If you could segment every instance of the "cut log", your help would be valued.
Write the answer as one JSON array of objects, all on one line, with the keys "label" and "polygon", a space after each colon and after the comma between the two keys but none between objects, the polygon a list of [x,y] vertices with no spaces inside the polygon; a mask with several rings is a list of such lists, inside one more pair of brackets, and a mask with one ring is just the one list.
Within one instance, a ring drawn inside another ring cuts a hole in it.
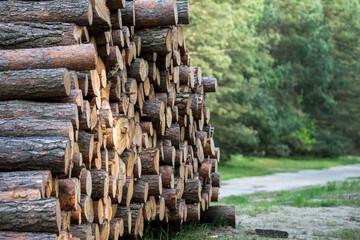
[{"label": "cut log", "polygon": [[196,179],[190,179],[186,182],[185,186],[184,191],[182,198],[184,198],[185,199],[187,203],[196,203],[200,202],[201,198],[201,184],[200,180]]},{"label": "cut log", "polygon": [[142,116],[145,120],[149,119],[149,120],[154,122],[155,121],[161,122],[164,117],[164,113],[165,109],[164,103],[162,101],[152,100],[148,100],[144,102],[143,111],[143,116]]},{"label": "cut log", "polygon": [[86,222],[91,223],[94,221],[94,204],[91,197],[84,194],[82,194],[80,200],[79,206],[80,206],[82,210],[81,213],[82,222]]},{"label": "cut log", "polygon": [[80,174],[79,180],[80,178],[81,192],[83,194],[87,194],[85,195],[91,196],[92,192],[92,183],[91,172],[88,170],[82,170]]},{"label": "cut log", "polygon": [[106,0],[107,7],[111,10],[115,10],[123,8],[126,6],[126,0],[108,0],[107,2]]},{"label": "cut log", "polygon": [[[149,52],[156,52],[161,55],[165,55],[172,50],[172,33],[170,28],[153,28],[149,29],[146,29],[138,30],[134,33],[139,37],[141,37],[142,41],[142,52],[146,53]],[[171,2],[173,1],[168,1]]]},{"label": "cut log", "polygon": [[171,0],[163,2],[160,2],[156,0],[134,0],[135,10],[135,16],[136,28],[147,28],[160,26],[164,26],[177,25],[178,21],[178,14],[176,2],[177,1]]},{"label": "cut log", "polygon": [[0,72],[0,100],[23,99],[43,99],[55,97],[65,97],[69,96],[70,90],[70,77],[68,71],[63,68],[58,69],[40,69],[32,70],[14,71]]},{"label": "cut log", "polygon": [[177,208],[177,193],[176,189],[163,188],[162,196],[165,200],[165,204],[168,209],[172,210]]},{"label": "cut log", "polygon": [[162,184],[164,188],[174,188],[174,177],[173,168],[170,166],[160,166],[160,170],[162,180]]},{"label": "cut log", "polygon": [[79,132],[78,136],[78,140],[77,142],[79,147],[79,151],[82,153],[82,157],[85,164],[90,164],[92,160],[94,147],[94,135],[89,133],[81,132]]},{"label": "cut log", "polygon": [[159,174],[159,153],[160,155],[159,149],[155,148],[149,148],[144,150],[138,154],[141,160],[142,170],[142,174]]},{"label": "cut log", "polygon": [[127,176],[126,181],[123,187],[123,192],[126,194],[123,194],[121,204],[127,206],[127,208],[130,204],[131,200],[133,196],[133,191],[134,181],[132,177],[128,177]]},{"label": "cut log", "polygon": [[128,76],[137,80],[137,82],[144,82],[146,77],[147,77],[149,68],[148,65],[147,61],[141,58],[136,58],[134,62],[130,65],[127,71]]},{"label": "cut log", "polygon": [[80,199],[80,195],[81,193],[79,179],[75,178],[70,178],[66,179],[60,179],[58,180],[59,186],[59,196],[60,206],[62,210],[69,211],[76,211],[77,209],[78,203]]},{"label": "cut log", "polygon": [[215,187],[221,187],[221,174],[218,172],[213,172],[212,174],[211,172],[212,186]]},{"label": "cut log", "polygon": [[180,125],[176,123],[175,124],[171,124],[171,127],[167,129],[166,128],[165,135],[161,137],[164,139],[168,139],[171,140],[172,144],[176,147],[179,148],[180,144]]},{"label": "cut log", "polygon": [[88,26],[92,25],[93,20],[93,16],[92,7],[91,1],[87,0],[80,0],[76,2],[69,0],[59,2],[55,2],[51,4],[45,1],[40,1],[36,2],[30,1],[13,2],[9,2],[5,1],[0,3],[0,22],[15,22],[19,21],[38,22],[60,22],[75,23],[81,26]]},{"label": "cut log", "polygon": [[149,195],[157,197],[161,195],[162,193],[162,181],[161,174],[157,175],[144,175],[140,178],[142,179],[138,179],[137,182],[144,182],[148,183],[148,191]]},{"label": "cut log", "polygon": [[78,111],[76,104],[71,104],[49,103],[42,103],[26,101],[4,101],[0,103],[0,116],[3,118],[13,118],[26,117],[40,119],[70,120],[75,128],[78,129],[79,126]]},{"label": "cut log", "polygon": [[65,68],[72,70],[82,71],[95,69],[97,59],[96,58],[96,52],[94,46],[91,44],[82,44],[78,45],[43,48],[22,49],[14,50],[0,50],[0,71],[14,70],[37,69],[41,68],[42,69]]},{"label": "cut log", "polygon": [[199,170],[199,175],[202,179],[206,179],[211,177],[210,176],[212,168],[212,163],[210,162],[203,162],[200,167]]},{"label": "cut log", "polygon": [[123,25],[128,26],[133,26],[136,24],[135,19],[135,9],[133,1],[127,1],[125,7],[121,9],[121,13]]},{"label": "cut log", "polygon": [[188,115],[190,114],[190,110],[192,98],[192,94],[188,93],[178,93],[176,96],[175,102],[175,106],[177,106],[180,115]]},{"label": "cut log", "polygon": [[121,229],[121,224],[123,229],[123,220],[121,219],[114,219],[112,220],[111,220],[109,224],[110,224],[110,230],[109,239],[113,240],[117,240],[119,238]]},{"label": "cut log", "polygon": [[77,225],[72,224],[70,230],[71,235],[80,239],[81,240],[91,240],[92,236],[92,228],[91,224],[87,224]]},{"label": "cut log", "polygon": [[213,77],[202,77],[202,83],[204,92],[216,92],[217,90],[217,79]]},{"label": "cut log", "polygon": [[24,240],[57,240],[58,238],[58,236],[54,233],[43,233],[23,232],[18,232],[4,231],[0,231],[0,239],[7,240],[17,240],[15,239]]},{"label": "cut log", "polygon": [[146,181],[142,181],[136,180],[138,181],[134,181],[134,188],[132,200],[133,203],[144,203],[147,201],[149,190],[149,185]]},{"label": "cut log", "polygon": [[82,28],[75,24],[65,23],[53,23],[17,22],[8,23],[2,22],[0,25],[0,32],[2,33],[0,37],[0,49],[9,49],[32,48],[46,47],[57,46],[65,46],[77,44],[81,42],[82,32]]},{"label": "cut log", "polygon": [[101,169],[93,169],[95,170],[91,170],[92,184],[92,195],[91,195],[93,199],[100,199],[108,196],[109,188],[109,174],[105,171]]},{"label": "cut log", "polygon": [[175,166],[176,150],[173,146],[163,146],[163,150],[164,156],[160,163],[162,164],[160,165],[169,165],[174,167]]},{"label": "cut log", "polygon": [[67,175],[68,173],[70,157],[70,141],[66,138],[59,137],[25,138],[12,138],[0,137],[0,169],[8,171],[19,170],[43,170],[44,168],[50,170],[56,174],[63,174]]},{"label": "cut log", "polygon": [[223,226],[230,226],[234,228],[235,228],[236,224],[235,217],[236,215],[234,206],[210,206],[207,211],[202,213],[201,217],[201,221],[207,223],[216,223]]},{"label": "cut log", "polygon": [[104,221],[104,207],[102,199],[97,200],[99,201],[93,201],[94,218],[94,222],[100,224],[102,224]]},{"label": "cut log", "polygon": [[178,23],[181,24],[189,24],[190,22],[189,5],[189,0],[177,0],[177,4],[178,18]]},{"label": "cut log", "polygon": [[37,189],[19,189],[21,190],[2,191],[0,193],[0,201],[15,201],[34,200],[38,200],[42,198],[41,190]]},{"label": "cut log", "polygon": [[61,221],[60,202],[55,198],[48,198],[50,199],[45,199],[26,201],[4,202],[0,202],[0,231],[17,231],[40,232],[58,233],[60,231]]},{"label": "cut log", "polygon": [[124,235],[127,235],[131,233],[131,211],[130,207],[128,207],[118,206],[118,208],[115,216],[114,219],[123,219],[124,225]]}]

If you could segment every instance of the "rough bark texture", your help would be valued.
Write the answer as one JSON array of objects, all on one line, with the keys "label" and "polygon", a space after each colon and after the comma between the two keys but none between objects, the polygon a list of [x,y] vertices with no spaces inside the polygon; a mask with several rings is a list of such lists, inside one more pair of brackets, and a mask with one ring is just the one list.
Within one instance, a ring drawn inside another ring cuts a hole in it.
[{"label": "rough bark texture", "polygon": [[178,23],[181,24],[189,24],[190,22],[189,5],[189,0],[177,0],[177,4],[178,18]]},{"label": "rough bark texture", "polygon": [[202,77],[202,83],[204,92],[216,92],[217,90],[217,79],[213,77]]},{"label": "rough bark texture", "polygon": [[174,177],[173,168],[170,166],[160,166],[160,171],[162,180],[162,186],[165,188],[174,188]]},{"label": "rough bark texture", "polygon": [[221,174],[219,172],[215,172],[211,174],[212,184],[212,186],[217,187],[221,187]]},{"label": "rough bark texture", "polygon": [[18,231],[37,232],[41,232],[58,233],[60,230],[61,221],[60,210],[60,205],[58,200],[54,198],[48,198],[50,199],[45,199],[28,201],[0,202],[0,230],[5,231]]},{"label": "rough bark texture", "polygon": [[126,232],[127,234],[131,233],[131,211],[130,207],[126,207],[118,206],[116,213],[114,217],[116,219],[121,218],[119,219],[123,219],[124,225],[124,236]]},{"label": "rough bark texture", "polygon": [[175,106],[177,106],[180,115],[188,115],[190,114],[189,110],[190,111],[192,96],[190,93],[178,93],[176,96],[175,102]]},{"label": "rough bark texture", "polygon": [[167,139],[171,140],[171,142],[175,147],[179,148],[180,144],[180,125],[176,123],[174,124],[172,124],[170,128],[166,129],[165,134],[166,135],[162,136],[163,139]]},{"label": "rough bark texture", "polygon": [[56,137],[60,137],[69,138],[73,143],[74,139],[74,134],[73,127],[70,121],[64,120],[39,119],[31,118],[0,118],[0,135],[3,137]]},{"label": "rough bark texture", "polygon": [[126,3],[126,0],[108,0],[106,1],[107,7],[111,10],[116,10],[122,8],[123,8],[128,4],[130,3]]},{"label": "rough bark texture", "polygon": [[137,82],[144,82],[148,74],[148,66],[147,62],[143,59],[141,58],[137,58],[129,67],[127,70],[127,75],[131,78],[133,78],[137,80]]},{"label": "rough bark texture", "polygon": [[14,22],[18,21],[39,22],[60,22],[75,23],[81,26],[90,26],[92,23],[92,17],[91,4],[89,0],[80,0],[75,2],[71,0],[62,0],[64,1],[53,2],[50,4],[46,1],[1,1],[0,4],[0,22]]},{"label": "rough bark texture", "polygon": [[163,146],[163,151],[164,155],[163,158],[160,163],[162,164],[160,165],[166,165],[175,166],[175,162],[176,152],[175,148],[172,146]]},{"label": "rough bark texture", "polygon": [[9,49],[32,48],[46,47],[59,46],[65,46],[77,44],[81,42],[82,29],[78,26],[74,24],[66,23],[46,23],[24,22],[18,22],[6,23],[2,22],[0,25],[0,49]]},{"label": "rough bark texture", "polygon": [[159,149],[155,148],[146,148],[148,149],[144,149],[140,154],[139,152],[139,156],[141,160],[142,170],[142,174],[159,174]]},{"label": "rough bark texture", "polygon": [[147,182],[143,181],[140,181],[138,180],[134,182],[134,188],[132,200],[133,203],[144,203],[147,201],[149,190],[149,186]]},{"label": "rough bark texture", "polygon": [[163,120],[160,118],[163,116],[164,112],[164,104],[162,101],[152,100],[148,100],[144,102],[143,111],[143,118],[148,119],[151,121],[159,121]]},{"label": "rough bark texture", "polygon": [[234,228],[235,228],[236,223],[235,218],[235,207],[233,206],[210,206],[207,211],[202,213],[201,217],[201,221],[204,222],[209,223],[213,223],[215,222],[224,226],[230,226]]},{"label": "rough bark texture", "polygon": [[138,36],[141,37],[142,41],[142,52],[146,53],[147,52],[156,52],[161,55],[165,55],[169,52],[171,51],[172,34],[170,28],[153,28],[149,29],[138,30],[134,33]]},{"label": "rough bark texture", "polygon": [[187,221],[195,222],[200,220],[200,204],[198,203],[194,203],[196,204],[188,204],[186,205],[187,209]]},{"label": "rough bark texture", "polygon": [[123,192],[126,194],[123,194],[121,204],[127,206],[127,207],[129,206],[133,195],[133,191],[134,181],[132,177],[128,177],[127,176],[126,181],[123,187]]},{"label": "rough bark texture", "polygon": [[[72,70],[82,71],[95,69],[96,59],[96,52],[94,46],[91,44],[82,44],[78,45],[44,48],[20,49],[16,50],[0,50],[0,71],[31,69],[41,69],[66,68]],[[1,3],[6,1],[1,1]]]},{"label": "rough bark texture", "polygon": [[93,155],[94,143],[94,135],[89,133],[83,132],[79,132],[78,135],[78,141],[77,141],[79,148],[79,150],[82,154],[82,158],[84,162],[85,163],[90,164],[92,160]]},{"label": "rough bark texture", "polygon": [[165,204],[168,209],[172,210],[177,208],[177,193],[176,189],[163,188],[162,196],[165,200]]},{"label": "rough bark texture", "polygon": [[91,170],[92,184],[92,195],[91,195],[93,199],[98,199],[103,198],[108,196],[109,188],[109,174],[105,171],[101,169],[93,169],[95,170]]},{"label": "rough bark texture", "polygon": [[78,200],[80,197],[80,191],[79,180],[76,178],[70,178],[66,179],[60,179],[58,180],[59,186],[59,198],[61,209],[67,211],[75,211],[77,210]]},{"label": "rough bark texture", "polygon": [[136,25],[135,18],[135,9],[134,2],[132,1],[127,1],[125,7],[126,8],[121,9],[121,13],[123,25],[128,26],[132,26]]},{"label": "rough bark texture", "polygon": [[200,202],[201,198],[201,182],[197,179],[189,179],[186,183],[185,185],[184,192],[182,197],[186,200],[187,203],[196,203]]},{"label": "rough bark texture", "polygon": [[176,1],[172,0],[165,1],[149,0],[134,0],[135,9],[136,15],[135,14],[136,19],[136,23],[135,28],[147,28],[161,26],[166,26],[177,25],[178,21],[178,15]]},{"label": "rough bark texture", "polygon": [[48,233],[41,233],[23,232],[18,232],[4,231],[0,231],[0,239],[7,240],[17,240],[15,239],[24,240],[57,240],[58,238],[56,234]]},{"label": "rough bark texture", "polygon": [[162,181],[161,174],[157,175],[144,175],[140,178],[142,179],[138,179],[137,182],[142,181],[148,183],[149,187],[149,191],[148,191],[150,196],[154,196],[157,197],[162,194]]},{"label": "rough bark texture", "polygon": [[10,138],[0,137],[0,169],[5,171],[22,170],[42,170],[46,169],[51,171],[56,174],[67,174],[68,172],[70,155],[70,143],[68,139],[60,137],[35,138]]},{"label": "rough bark texture", "polygon": [[91,240],[92,235],[92,231],[91,224],[84,224],[80,225],[71,225],[70,232],[74,238],[75,236],[81,240]]}]

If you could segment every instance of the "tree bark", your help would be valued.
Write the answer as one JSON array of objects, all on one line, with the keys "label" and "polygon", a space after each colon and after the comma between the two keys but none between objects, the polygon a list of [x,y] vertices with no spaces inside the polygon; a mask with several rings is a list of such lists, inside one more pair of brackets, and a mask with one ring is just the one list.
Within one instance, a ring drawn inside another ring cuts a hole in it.
[{"label": "tree bark", "polygon": [[61,137],[68,138],[73,144],[74,140],[74,134],[73,127],[70,121],[63,120],[59,120],[27,118],[0,118],[0,135],[3,137]]},{"label": "tree bark", "polygon": [[132,203],[144,203],[147,201],[149,190],[149,185],[147,182],[143,181],[136,180],[135,182],[134,180],[134,188],[132,200]]},{"label": "tree bark", "polygon": [[210,176],[212,168],[212,163],[210,162],[203,162],[200,167],[199,170],[199,175],[202,179],[206,179],[211,177]]},{"label": "tree bark", "polygon": [[[44,48],[20,49],[14,50],[0,50],[0,71],[14,70],[37,69],[41,69],[65,68],[72,70],[82,71],[95,69],[96,65],[96,52],[93,44],[82,44],[78,45]],[[6,1],[1,1],[1,3]]]},{"label": "tree bark", "polygon": [[173,146],[163,146],[163,148],[164,158],[160,161],[161,165],[169,165],[174,167],[175,165],[176,150],[175,149]]},{"label": "tree bark", "polygon": [[60,204],[58,200],[54,198],[48,198],[50,199],[45,199],[26,201],[4,202],[0,202],[0,230],[5,231],[17,231],[40,232],[58,233],[60,231],[61,219]]},{"label": "tree bark", "polygon": [[178,148],[180,147],[180,125],[176,123],[174,124],[172,124],[170,128],[166,129],[165,134],[166,135],[162,136],[163,139],[167,139],[171,140],[173,146],[174,146]]},{"label": "tree bark", "polygon": [[107,7],[111,10],[115,10],[123,8],[128,4],[130,3],[126,3],[126,0],[108,0],[106,1]]},{"label": "tree bark", "polygon": [[8,49],[31,48],[74,45],[81,42],[82,32],[82,28],[75,24],[65,23],[46,23],[24,22],[18,22],[6,23],[2,22],[0,25],[0,49]]},{"label": "tree bark", "polygon": [[146,119],[144,120],[149,120],[153,122],[155,121],[157,122],[161,122],[164,115],[164,111],[165,109],[164,104],[162,101],[152,100],[148,100],[144,102],[143,110],[143,114],[142,118]]},{"label": "tree bark", "polygon": [[176,189],[174,189],[164,188],[162,193],[162,197],[165,199],[165,203],[166,207],[170,210],[176,209],[177,207],[177,193]]},{"label": "tree bark", "polygon": [[159,174],[159,149],[155,148],[149,148],[144,150],[138,154],[141,160],[142,170],[142,174]]},{"label": "tree bark", "polygon": [[190,110],[192,98],[192,94],[190,93],[178,93],[176,96],[175,102],[175,106],[177,106],[180,115],[188,115],[190,114]]},{"label": "tree bark", "polygon": [[54,2],[50,4],[46,1],[22,1],[18,2],[0,1],[0,22],[15,22],[19,21],[38,22],[61,22],[74,23],[80,26],[90,26],[93,20],[92,13],[91,2],[88,0],[80,0],[76,2],[70,0],[66,0],[58,2]]},{"label": "tree bark", "polygon": [[75,236],[81,240],[91,240],[92,236],[92,229],[91,224],[84,224],[80,225],[71,225],[70,232],[74,238]]},{"label": "tree bark", "polygon": [[90,196],[83,194],[82,194],[80,199],[80,203],[79,204],[82,210],[81,214],[82,222],[86,222],[91,223],[94,221],[94,207],[92,198]]},{"label": "tree bark", "polygon": [[130,207],[128,207],[118,206],[116,213],[114,217],[114,219],[123,219],[124,225],[124,235],[131,233],[131,211]]},{"label": "tree bark", "polygon": [[177,4],[178,18],[178,23],[181,24],[189,24],[190,22],[189,5],[189,0],[177,0]]},{"label": "tree bark", "polygon": [[213,77],[202,77],[202,83],[204,92],[216,92],[217,90],[217,79]]},{"label": "tree bark", "polygon": [[146,77],[147,77],[149,68],[148,65],[147,61],[141,58],[136,58],[134,62],[131,64],[127,70],[127,75],[131,78],[133,78],[137,80],[137,82],[144,82]]},{"label": "tree bark", "polygon": [[190,179],[186,182],[185,186],[184,191],[182,198],[184,198],[185,199],[187,203],[199,203],[201,199],[201,182],[197,179]]},{"label": "tree bark", "polygon": [[157,175],[144,175],[140,178],[142,179],[138,179],[137,182],[144,182],[148,183],[149,188],[148,189],[149,196],[153,196],[158,197],[162,194],[162,181],[161,174]]},{"label": "tree bark", "polygon": [[174,188],[174,177],[173,168],[170,166],[160,166],[161,179],[163,188]]},{"label": "tree bark", "polygon": [[120,9],[121,11],[121,13],[123,25],[128,26],[134,26],[136,25],[135,16],[135,9],[134,2],[132,1],[127,1],[125,7],[125,8]]},{"label": "tree bark", "polygon": [[123,194],[121,204],[126,206],[127,207],[129,206],[132,198],[133,194],[134,181],[132,177],[128,177],[127,176],[126,181],[123,187],[123,192],[126,194]]},{"label": "tree bark", "polygon": [[93,169],[92,171],[91,169],[92,185],[92,195],[91,195],[93,199],[100,199],[108,196],[109,188],[109,174],[105,171],[101,169],[97,170],[98,169]]},{"label": "tree bark", "polygon": [[219,172],[215,172],[211,174],[212,184],[213,187],[221,187],[221,174]]},{"label": "tree bark", "polygon": [[51,171],[56,174],[63,174],[67,175],[68,173],[70,157],[70,143],[68,139],[60,137],[36,138],[37,137],[29,138],[10,138],[0,137],[0,169],[4,171],[23,170],[41,170],[46,169]]},{"label": "tree bark", "polygon": [[109,224],[110,224],[110,228],[109,239],[113,240],[117,240],[118,239],[120,235],[120,231],[121,225],[121,223],[123,228],[123,220],[121,219],[114,219],[112,220],[111,220]]},{"label": "tree bark", "polygon": [[201,217],[201,221],[207,223],[217,223],[222,225],[223,226],[230,226],[234,228],[235,228],[236,224],[235,217],[235,207],[233,206],[210,206],[207,211],[202,214]]},{"label": "tree bark", "polygon": [[170,28],[150,28],[152,29],[147,29],[137,30],[134,34],[142,38],[142,52],[146,53],[149,52],[156,52],[161,55],[165,55],[172,50],[172,33]]},{"label": "tree bark", "polygon": [[7,240],[13,240],[17,239],[26,240],[57,240],[58,238],[56,234],[48,233],[41,233],[23,232],[16,232],[4,231],[0,231],[0,239]]},{"label": "tree bark", "polygon": [[61,209],[67,211],[76,211],[77,209],[78,204],[78,200],[80,200],[80,195],[81,193],[79,179],[75,178],[70,178],[66,179],[60,179],[58,180],[59,186],[59,198]]},{"label": "tree bark", "polygon": [[178,15],[176,1],[172,0],[167,1],[147,0],[134,0],[135,10],[136,13],[135,18],[136,23],[135,28],[146,28],[162,26],[166,26],[177,25],[178,21]]}]

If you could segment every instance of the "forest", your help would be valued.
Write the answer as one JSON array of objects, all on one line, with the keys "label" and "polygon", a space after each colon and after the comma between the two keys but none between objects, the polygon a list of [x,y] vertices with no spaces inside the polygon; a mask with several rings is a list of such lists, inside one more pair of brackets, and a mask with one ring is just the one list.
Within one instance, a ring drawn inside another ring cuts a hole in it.
[{"label": "forest", "polygon": [[216,128],[215,141],[222,148],[223,161],[233,154],[281,157],[307,155],[323,157],[332,157],[359,154],[360,148],[360,0],[191,0],[191,14],[190,25],[185,30],[187,46],[191,51],[191,64],[201,66],[203,76],[216,76],[219,84],[218,92],[205,100],[212,110],[211,121]]}]

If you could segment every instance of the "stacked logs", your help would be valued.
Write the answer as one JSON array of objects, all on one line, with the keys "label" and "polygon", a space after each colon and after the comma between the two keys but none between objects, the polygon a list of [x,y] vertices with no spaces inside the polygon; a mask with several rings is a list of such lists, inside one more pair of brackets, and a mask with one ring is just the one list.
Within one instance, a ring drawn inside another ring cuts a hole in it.
[{"label": "stacked logs", "polygon": [[205,106],[207,93],[217,91],[217,82],[215,78],[202,76],[200,67],[191,67],[182,27],[176,24],[189,24],[189,5],[187,0],[169,1],[143,0],[126,1],[120,0],[94,1],[90,0],[46,1],[0,1],[0,218],[0,238],[58,239],[117,239],[123,236],[143,236],[144,224],[150,221],[162,223],[180,224],[186,221],[211,221],[226,212],[230,225],[234,225],[234,209],[230,207],[209,207],[210,203],[218,200],[221,175],[216,171],[221,152],[213,142],[214,127],[210,125],[210,109]]}]

